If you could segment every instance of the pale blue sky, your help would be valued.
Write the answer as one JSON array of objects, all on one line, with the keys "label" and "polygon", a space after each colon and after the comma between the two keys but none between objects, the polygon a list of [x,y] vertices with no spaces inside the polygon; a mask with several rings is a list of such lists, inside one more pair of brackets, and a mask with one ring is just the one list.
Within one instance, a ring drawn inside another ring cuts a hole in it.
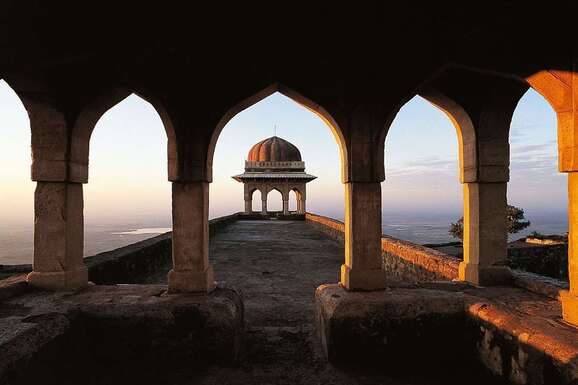
[{"label": "pale blue sky", "polygon": [[[166,137],[160,119],[150,104],[133,95],[108,111],[99,121],[91,139],[90,181],[85,187],[85,216],[87,223],[121,222],[135,218],[155,225],[170,224],[170,185],[166,177]],[[232,175],[242,172],[247,152],[254,143],[273,135],[273,125],[277,124],[277,135],[290,141],[300,149],[308,172],[319,177],[308,185],[308,210],[339,218],[343,217],[343,187],[341,183],[338,147],[329,129],[317,116],[280,94],[274,94],[234,117],[223,130],[217,145],[214,162],[214,181],[211,185],[211,216],[219,216],[243,209],[242,185],[231,179]],[[386,141],[386,180],[383,184],[383,214],[409,213],[413,215],[460,214],[462,188],[458,181],[457,140],[454,127],[443,113],[419,97],[415,97],[401,109],[391,128]],[[556,169],[556,119],[554,113],[540,95],[530,90],[521,100],[513,118],[511,136],[511,180],[508,193],[510,203],[523,207],[529,213],[551,212],[562,213],[566,207],[566,177]],[[0,122],[4,138],[0,145],[0,211],[4,224],[32,224],[33,193],[34,185],[29,179],[30,157],[30,135],[27,115],[15,94],[4,82],[0,80]],[[280,208],[280,196],[269,201],[270,208]],[[255,208],[261,198],[255,194]]]}]

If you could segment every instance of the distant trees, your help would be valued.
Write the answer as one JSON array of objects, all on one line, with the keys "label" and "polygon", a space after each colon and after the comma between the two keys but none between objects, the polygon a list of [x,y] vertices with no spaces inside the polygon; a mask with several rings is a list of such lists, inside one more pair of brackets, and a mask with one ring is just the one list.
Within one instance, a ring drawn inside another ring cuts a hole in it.
[{"label": "distant trees", "polygon": [[[511,205],[507,205],[507,230],[509,234],[514,234],[530,226],[531,222],[527,220],[524,215],[524,210],[518,207]],[[449,233],[452,237],[463,239],[463,217],[454,223],[451,223]]]}]

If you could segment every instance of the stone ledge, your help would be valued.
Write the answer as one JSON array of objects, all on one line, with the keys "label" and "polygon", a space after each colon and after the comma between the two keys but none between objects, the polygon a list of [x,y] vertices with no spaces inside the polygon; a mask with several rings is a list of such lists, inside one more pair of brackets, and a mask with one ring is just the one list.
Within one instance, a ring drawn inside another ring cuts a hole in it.
[{"label": "stone ledge", "polygon": [[42,377],[59,376],[72,382],[80,383],[88,370],[102,376],[123,375],[140,377],[157,367],[170,372],[170,368],[178,363],[180,368],[196,368],[215,363],[232,365],[238,360],[244,332],[243,305],[240,297],[234,290],[218,288],[209,295],[167,295],[165,285],[119,285],[115,286],[93,286],[75,293],[52,293],[36,291],[3,302],[0,320],[0,383],[45,383]]},{"label": "stone ledge", "polygon": [[[549,384],[568,385],[578,383],[578,331],[561,320],[558,302],[515,288],[489,288],[480,289],[447,282],[439,283],[430,282],[424,285],[405,285],[378,292],[348,292],[336,285],[321,285],[316,292],[316,308],[317,326],[324,349],[329,359],[336,365],[373,362],[382,366],[385,361],[393,370],[407,366],[409,361],[413,366],[429,365],[428,370],[441,365],[466,372],[474,365],[482,365],[495,376],[517,384],[545,385]],[[465,361],[465,357],[478,357],[477,363]]]}]

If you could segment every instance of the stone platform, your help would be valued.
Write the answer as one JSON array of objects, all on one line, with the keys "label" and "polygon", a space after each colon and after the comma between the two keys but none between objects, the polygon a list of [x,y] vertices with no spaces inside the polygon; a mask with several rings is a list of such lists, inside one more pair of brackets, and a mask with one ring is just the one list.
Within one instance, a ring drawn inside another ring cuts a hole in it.
[{"label": "stone platform", "polygon": [[455,282],[432,282],[412,285],[391,285],[386,291],[366,292],[349,292],[337,285],[323,285],[317,289],[317,323],[324,351],[330,360],[337,364],[380,364],[389,366],[392,372],[410,370],[418,366],[423,370],[433,370],[441,365],[453,371],[463,379],[480,370],[472,358],[497,377],[514,384],[578,384],[578,333],[574,327],[563,323],[560,316],[560,305],[555,301],[518,289],[507,287],[476,288]]},{"label": "stone platform", "polygon": [[51,384],[158,383],[172,377],[182,377],[184,373],[215,363],[232,365],[238,361],[244,329],[242,300],[234,290],[218,288],[209,295],[167,295],[165,285],[118,285],[114,286],[93,286],[76,293],[50,293],[34,291],[4,301],[0,307],[0,384]]}]

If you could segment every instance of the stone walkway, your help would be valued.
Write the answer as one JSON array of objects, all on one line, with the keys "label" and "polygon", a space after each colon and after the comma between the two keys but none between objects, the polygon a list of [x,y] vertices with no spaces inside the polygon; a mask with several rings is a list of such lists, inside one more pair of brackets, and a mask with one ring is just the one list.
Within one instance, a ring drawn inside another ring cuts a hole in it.
[{"label": "stone walkway", "polygon": [[[217,280],[223,285],[236,288],[242,292],[244,298],[247,335],[243,357],[237,368],[211,367],[190,381],[181,383],[214,385],[259,384],[370,384],[399,385],[454,384],[464,383],[458,379],[438,379],[424,378],[425,374],[418,372],[408,373],[402,378],[393,378],[388,374],[380,373],[378,367],[370,372],[365,368],[337,369],[327,363],[322,354],[314,329],[314,291],[321,284],[338,282],[340,267],[343,261],[343,246],[305,221],[237,221],[218,233],[211,239],[210,256]],[[470,383],[490,385],[487,379],[479,376],[479,382]],[[164,281],[165,272],[159,275],[159,283]]]}]

